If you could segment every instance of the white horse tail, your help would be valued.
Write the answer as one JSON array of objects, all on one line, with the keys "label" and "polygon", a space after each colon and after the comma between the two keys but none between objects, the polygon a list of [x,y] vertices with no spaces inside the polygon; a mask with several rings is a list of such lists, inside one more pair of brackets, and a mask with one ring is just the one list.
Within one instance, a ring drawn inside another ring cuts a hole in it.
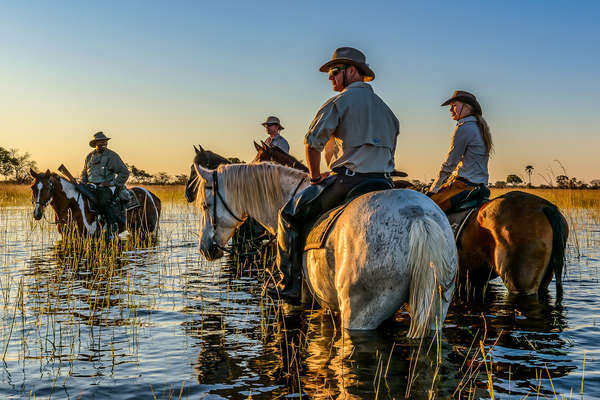
[{"label": "white horse tail", "polygon": [[430,216],[426,215],[413,219],[410,227],[409,242],[409,263],[411,274],[409,304],[411,319],[408,338],[420,338],[428,334],[430,329],[440,329],[445,318],[448,305],[451,299],[457,267],[457,253],[455,243],[448,240],[439,224]]}]

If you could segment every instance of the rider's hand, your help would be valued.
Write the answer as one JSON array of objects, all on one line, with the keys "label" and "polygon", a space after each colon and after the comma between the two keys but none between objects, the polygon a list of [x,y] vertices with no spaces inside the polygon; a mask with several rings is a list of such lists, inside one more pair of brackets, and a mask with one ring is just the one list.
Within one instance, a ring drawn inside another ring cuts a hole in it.
[{"label": "rider's hand", "polygon": [[321,173],[318,180],[310,179],[310,184],[314,185],[319,184],[326,178],[330,175],[330,172],[325,172]]}]

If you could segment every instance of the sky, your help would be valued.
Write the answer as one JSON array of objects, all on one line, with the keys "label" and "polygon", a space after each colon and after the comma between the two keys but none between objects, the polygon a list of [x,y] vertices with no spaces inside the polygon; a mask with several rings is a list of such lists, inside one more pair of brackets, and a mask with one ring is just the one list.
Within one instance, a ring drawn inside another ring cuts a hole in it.
[{"label": "sky", "polygon": [[317,71],[337,47],[352,46],[363,51],[376,76],[372,87],[399,117],[401,129],[395,156],[396,168],[409,173],[409,178],[427,181],[435,176],[446,154],[455,123],[440,104],[457,89],[467,90],[477,95],[493,135],[495,151],[490,161],[490,181],[505,180],[508,174],[525,175],[525,165],[534,165],[533,184],[542,184],[563,173],[585,181],[600,178],[600,126],[597,109],[600,103],[600,1],[529,1],[361,2],[348,0],[336,2],[310,1],[237,2],[179,1],[33,1],[0,3],[0,146],[30,153],[41,169],[55,170],[62,162],[76,175],[81,169],[91,135],[98,130],[112,138],[108,145],[127,162],[152,173],[187,174],[194,154],[192,145],[199,144],[224,156],[250,161],[256,153],[252,141],[267,139],[261,124],[269,114],[280,117],[292,154],[304,160],[304,136],[318,108],[334,94],[326,74]]}]

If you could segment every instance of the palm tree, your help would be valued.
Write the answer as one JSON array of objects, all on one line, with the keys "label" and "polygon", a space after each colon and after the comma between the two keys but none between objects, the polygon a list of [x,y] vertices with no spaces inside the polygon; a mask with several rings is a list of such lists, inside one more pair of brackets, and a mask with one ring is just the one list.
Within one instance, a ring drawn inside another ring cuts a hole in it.
[{"label": "palm tree", "polygon": [[531,181],[531,175],[534,169],[535,168],[531,165],[527,165],[525,168],[526,173],[528,173],[529,177],[529,186],[532,186]]}]

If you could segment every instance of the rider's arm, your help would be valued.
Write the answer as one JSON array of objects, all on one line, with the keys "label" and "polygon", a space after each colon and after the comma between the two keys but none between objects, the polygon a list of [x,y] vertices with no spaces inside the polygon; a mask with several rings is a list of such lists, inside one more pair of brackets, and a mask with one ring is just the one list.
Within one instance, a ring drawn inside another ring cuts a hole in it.
[{"label": "rider's arm", "polygon": [[461,126],[457,126],[454,131],[451,141],[449,150],[445,160],[442,165],[437,177],[430,187],[429,191],[435,193],[436,193],[444,182],[449,178],[464,155],[468,142],[468,138],[465,131]]},{"label": "rider's arm", "polygon": [[325,103],[317,113],[310,126],[308,132],[305,137],[305,144],[310,146],[313,149],[319,152],[322,152],[326,144],[339,125],[340,117],[335,103],[331,99]]},{"label": "rider's arm", "polygon": [[115,152],[113,156],[109,161],[109,170],[116,174],[115,183],[116,186],[121,186],[125,185],[130,173],[126,165]]},{"label": "rider's arm", "polygon": [[309,176],[311,180],[311,183],[318,183],[321,177],[320,169],[321,153],[320,151],[313,148],[308,144],[305,145],[307,164],[308,162]]}]

